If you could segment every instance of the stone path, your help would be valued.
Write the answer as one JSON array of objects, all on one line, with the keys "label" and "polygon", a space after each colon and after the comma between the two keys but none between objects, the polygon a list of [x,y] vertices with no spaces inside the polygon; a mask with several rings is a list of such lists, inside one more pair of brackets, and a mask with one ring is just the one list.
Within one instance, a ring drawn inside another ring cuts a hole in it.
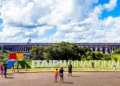
[{"label": "stone path", "polygon": [[56,83],[54,83],[54,73],[52,72],[35,72],[29,73],[31,72],[25,73],[25,72],[23,73],[9,73],[7,77],[8,78],[4,78],[0,77],[0,86],[120,86],[120,72],[73,72],[73,77],[69,77],[67,76],[67,72],[64,73],[64,83],[60,83],[58,77],[58,82]]}]

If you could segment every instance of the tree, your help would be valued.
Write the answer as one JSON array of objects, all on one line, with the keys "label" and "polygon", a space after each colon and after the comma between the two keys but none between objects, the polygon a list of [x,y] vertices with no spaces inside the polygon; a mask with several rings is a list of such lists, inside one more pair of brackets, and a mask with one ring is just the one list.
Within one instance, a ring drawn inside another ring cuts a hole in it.
[{"label": "tree", "polygon": [[30,49],[30,54],[33,58],[31,59],[38,60],[42,60],[43,59],[44,47],[40,46],[33,46],[31,50]]},{"label": "tree", "polygon": [[80,47],[80,52],[78,53],[80,53],[82,57],[81,56],[82,60],[86,60],[88,57],[88,56],[92,57],[92,51],[87,47],[82,47],[81,49]]},{"label": "tree", "polygon": [[103,54],[102,53],[97,51],[98,52],[94,52],[92,56],[93,56],[93,60],[102,60],[103,58]]},{"label": "tree", "polygon": [[[81,60],[81,57],[87,55],[86,52],[90,52],[89,53],[92,51],[88,48],[84,47],[83,48],[74,43],[62,42],[59,43],[51,46],[46,47],[44,51],[45,51],[45,55],[46,54],[49,54],[49,59],[54,60]],[[46,58],[48,59],[48,56],[46,55],[47,57]]]},{"label": "tree", "polygon": [[[93,52],[87,47],[81,47],[74,43],[62,42],[60,42],[60,43],[46,47],[44,48],[40,46],[41,47],[35,46],[30,50],[30,53],[33,57],[33,59],[42,59],[43,57],[43,51],[44,53],[45,59],[48,60],[87,60],[85,59],[90,60],[101,60],[103,59],[103,55],[101,52]],[[106,58],[104,58],[104,59],[108,59]]]}]

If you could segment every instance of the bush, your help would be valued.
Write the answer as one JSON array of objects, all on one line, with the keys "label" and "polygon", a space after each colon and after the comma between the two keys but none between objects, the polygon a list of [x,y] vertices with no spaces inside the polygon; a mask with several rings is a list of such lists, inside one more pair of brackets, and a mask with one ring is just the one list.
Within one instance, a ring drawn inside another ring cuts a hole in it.
[{"label": "bush", "polygon": [[114,58],[115,62],[117,62],[118,58],[114,57],[113,60]]},{"label": "bush", "polygon": [[120,49],[117,49],[116,51],[115,49],[113,53],[116,54],[120,54]]},{"label": "bush", "polygon": [[111,58],[109,57],[105,57],[102,59],[107,60],[111,60]]},{"label": "bush", "polygon": [[83,61],[87,59],[85,58],[81,58],[82,61],[83,59]]},{"label": "bush", "polygon": [[86,60],[92,60],[92,56],[87,56]]},{"label": "bush", "polygon": [[101,54],[103,53],[96,51],[98,52],[94,52],[92,55],[93,60],[102,60],[104,54]]}]

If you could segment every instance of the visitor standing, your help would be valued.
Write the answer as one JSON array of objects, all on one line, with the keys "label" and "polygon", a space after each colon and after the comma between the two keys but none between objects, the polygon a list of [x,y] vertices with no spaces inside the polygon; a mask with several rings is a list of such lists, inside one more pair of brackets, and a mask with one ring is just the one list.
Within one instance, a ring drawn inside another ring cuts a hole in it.
[{"label": "visitor standing", "polygon": [[7,65],[4,61],[3,68],[3,74],[5,77],[6,79],[7,77],[6,78],[7,74]]},{"label": "visitor standing", "polygon": [[3,78],[3,66],[0,66],[0,73]]},{"label": "visitor standing", "polygon": [[63,83],[63,76],[65,75],[63,73],[64,71],[62,66],[59,71],[60,78],[60,82]]},{"label": "visitor standing", "polygon": [[17,60],[16,67],[18,73],[19,71],[19,62]]},{"label": "visitor standing", "polygon": [[116,65],[113,66],[113,70],[115,73],[116,69]]},{"label": "visitor standing", "polygon": [[72,65],[70,61],[70,64],[68,66],[68,77],[71,76],[72,76]]},{"label": "visitor standing", "polygon": [[15,72],[14,65],[14,64],[13,62],[12,68],[12,72]]},{"label": "visitor standing", "polygon": [[27,71],[27,65],[25,63],[25,71]]},{"label": "visitor standing", "polygon": [[92,67],[94,70],[94,62],[92,62]]},{"label": "visitor standing", "polygon": [[56,71],[54,73],[55,77],[55,81],[53,82],[57,82],[59,71],[58,73],[58,69],[56,69]]}]

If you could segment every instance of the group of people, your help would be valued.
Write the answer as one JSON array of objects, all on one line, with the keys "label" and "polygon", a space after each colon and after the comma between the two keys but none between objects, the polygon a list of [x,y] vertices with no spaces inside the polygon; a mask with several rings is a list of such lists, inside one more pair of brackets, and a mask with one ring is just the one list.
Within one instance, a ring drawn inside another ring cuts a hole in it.
[{"label": "group of people", "polygon": [[[0,66],[0,75],[3,77],[8,78],[6,77],[7,75],[7,65],[4,61],[3,65]],[[16,65],[17,72],[19,72],[19,62],[17,62]],[[12,72],[15,72],[14,63],[12,65]],[[27,65],[26,64],[24,65],[25,71],[27,71]]]},{"label": "group of people", "polygon": [[[16,66],[17,72],[19,72],[19,63],[17,61]],[[12,65],[12,72],[15,72],[14,63]]]},{"label": "group of people", "polygon": [[0,73],[3,78],[3,75],[6,79],[7,71],[7,65],[4,61],[3,65],[0,66]]},{"label": "group of people", "polygon": [[[62,66],[58,72],[58,69],[56,69],[56,71],[54,73],[55,77],[55,81],[53,82],[57,82],[58,76],[60,76],[60,82],[63,83],[63,79],[64,73],[63,75],[64,70]],[[70,61],[70,64],[68,66],[68,77],[71,76],[72,76],[72,65]],[[113,70],[115,73],[116,69],[116,65],[113,66]],[[92,67],[94,70],[94,63],[92,61]]]},{"label": "group of people", "polygon": [[[56,69],[56,71],[54,73],[55,77],[55,81],[53,82],[57,82],[58,76],[60,76],[60,82],[63,83],[64,71],[63,67],[62,66],[58,72],[58,69]],[[72,76],[72,66],[71,62],[68,66],[68,77],[71,76]]]},{"label": "group of people", "polygon": [[[19,72],[19,62],[17,62],[16,65],[17,72]],[[15,72],[14,64],[13,62],[12,68],[12,72]],[[25,71],[27,71],[27,65],[26,64],[24,65]]]}]

